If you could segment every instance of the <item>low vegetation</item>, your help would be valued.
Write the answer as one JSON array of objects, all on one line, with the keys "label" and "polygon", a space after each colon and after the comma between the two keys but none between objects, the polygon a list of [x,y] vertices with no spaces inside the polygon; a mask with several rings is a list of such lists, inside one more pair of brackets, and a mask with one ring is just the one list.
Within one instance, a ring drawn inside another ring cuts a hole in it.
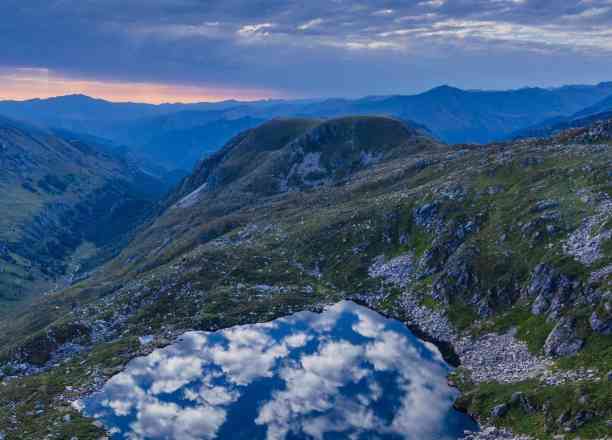
[{"label": "low vegetation", "polygon": [[[601,243],[601,254],[589,255],[578,243],[571,252],[567,244],[591,220],[601,233],[610,229],[606,190],[610,185],[610,145],[576,139],[534,140],[484,146],[443,146],[398,121],[382,118],[347,118],[330,121],[280,120],[239,136],[207,161],[169,198],[162,214],[144,228],[121,254],[89,278],[42,299],[8,323],[0,334],[4,364],[16,367],[15,359],[47,365],[58,345],[70,341],[83,345],[84,351],[49,371],[12,378],[0,398],[1,414],[16,414],[17,420],[0,414],[0,430],[11,440],[26,414],[41,400],[45,402],[45,414],[33,416],[27,427],[27,436],[45,435],[51,430],[56,439],[80,429],[78,439],[91,438],[98,432],[72,411],[69,423],[64,422],[60,397],[69,385],[92,389],[133,356],[143,353],[134,336],[153,334],[168,340],[186,329],[213,330],[239,324],[263,321],[304,309],[316,309],[344,298],[356,298],[385,313],[400,317],[408,299],[448,321],[457,338],[509,333],[526,344],[532,355],[551,358],[554,372],[593,368],[599,381],[573,381],[551,385],[536,379],[511,383],[473,382],[461,367],[454,376],[463,394],[458,405],[481,420],[546,440],[562,432],[569,438],[600,438],[608,434],[612,408],[611,385],[604,376],[612,365],[610,336],[590,325],[591,313],[598,312],[606,324],[612,272],[595,273],[612,265],[608,241]],[[574,323],[567,333],[583,343],[577,352],[558,357],[549,338],[565,320]],[[393,283],[371,273],[376,265],[389,265]],[[42,360],[28,357],[27,347],[49,347]],[[84,334],[61,332],[76,322],[85,326]],[[508,411],[497,418],[490,415],[497,405],[508,405]],[[63,337],[43,346],[50,329]],[[597,242],[592,229],[584,235]],[[91,342],[95,322],[97,341]],[[400,270],[392,261],[402,261]]]}]

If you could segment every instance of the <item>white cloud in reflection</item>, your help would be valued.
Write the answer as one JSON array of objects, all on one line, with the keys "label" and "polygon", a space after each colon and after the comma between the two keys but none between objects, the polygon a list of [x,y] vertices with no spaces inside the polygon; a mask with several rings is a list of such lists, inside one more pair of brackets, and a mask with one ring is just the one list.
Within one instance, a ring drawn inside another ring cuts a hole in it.
[{"label": "white cloud in reflection", "polygon": [[355,313],[358,318],[358,322],[352,326],[353,331],[365,337],[370,338],[374,338],[385,330],[385,323],[378,320],[372,319],[369,315],[368,311],[362,311],[360,310],[355,312]]},{"label": "white cloud in reflection", "polygon": [[[292,430],[305,432],[316,439],[322,439],[326,432],[358,431],[393,432],[398,434],[417,433],[415,439],[428,438],[420,435],[435,433],[447,413],[451,392],[442,380],[446,372],[437,362],[429,361],[400,333],[385,330],[385,322],[377,315],[365,309],[356,311],[357,322],[352,325],[352,331],[372,340],[364,346],[358,346],[345,342],[323,342],[315,354],[302,356],[301,361],[285,368],[280,375],[286,383],[286,390],[274,393],[272,400],[262,406],[256,423],[268,426],[268,440],[282,439]],[[353,400],[344,398],[338,389],[351,383],[355,384],[368,375],[368,370],[362,366],[368,362],[376,371],[393,371],[398,373],[398,384],[405,392],[400,409],[389,427],[369,409],[373,401],[378,400],[382,395],[382,386],[371,380],[368,384],[369,394],[360,394]],[[328,411],[333,408],[333,414],[308,418],[309,413]],[[444,386],[435,386],[436,381]]]},{"label": "white cloud in reflection", "polygon": [[138,439],[147,438],[162,438],[187,440],[210,439],[215,438],[217,431],[225,420],[226,411],[220,408],[209,406],[203,406],[183,408],[173,403],[163,403],[154,399],[143,403],[136,420],[131,426],[132,431],[128,438]]},{"label": "white cloud in reflection", "polygon": [[[316,354],[303,356],[301,362],[289,364],[281,370],[279,375],[286,384],[286,390],[275,392],[272,400],[263,405],[255,423],[268,425],[269,432],[287,432],[290,419],[315,411],[326,411],[332,408],[334,403],[332,397],[338,394],[338,389],[350,380],[355,381],[359,380],[368,372],[358,366],[357,358],[364,352],[362,348],[346,342],[331,342],[326,344]],[[278,438],[273,436],[269,434],[268,438]]]},{"label": "white cloud in reflection", "polygon": [[172,393],[176,391],[202,375],[203,360],[194,356],[187,357],[172,357],[164,359],[163,362],[158,363],[154,371],[154,382],[150,389],[150,393],[155,395],[165,393]]},{"label": "white cloud in reflection", "polygon": [[[112,378],[105,386],[95,412],[130,419],[125,428],[125,439],[215,439],[233,406],[255,380],[277,376],[284,385],[274,391],[269,399],[259,405],[254,423],[266,427],[267,440],[284,439],[289,432],[304,433],[318,440],[330,432],[343,433],[348,439],[364,435],[398,434],[409,440],[440,438],[439,429],[448,413],[453,395],[445,380],[447,372],[436,347],[411,340],[408,331],[402,332],[391,329],[385,319],[373,312],[349,303],[340,303],[321,315],[301,314],[266,324],[236,327],[212,334],[187,332],[177,343],[131,362],[126,371]],[[374,409],[391,396],[397,396],[397,409],[384,417]],[[388,374],[395,386],[389,389],[389,382],[380,382],[380,374]],[[304,330],[293,331],[299,322]],[[359,344],[359,337],[367,339]]]},{"label": "white cloud in reflection", "polygon": [[310,336],[303,332],[299,333],[293,334],[284,339],[285,344],[289,347],[294,349],[302,347],[306,345],[311,338]]},{"label": "white cloud in reflection", "polygon": [[118,396],[118,399],[105,399],[101,405],[111,408],[117,416],[127,416],[133,409],[138,407],[140,401],[144,398],[146,394],[136,383],[132,375],[125,373],[120,373],[112,378],[106,385],[107,395],[112,396]]},{"label": "white cloud in reflection", "polygon": [[273,376],[272,369],[278,359],[285,357],[289,354],[286,344],[279,343],[265,333],[262,328],[253,327],[235,327],[224,332],[224,336],[229,342],[228,347],[216,346],[210,349],[212,361],[221,367],[228,380],[238,385],[247,385],[257,378]]}]

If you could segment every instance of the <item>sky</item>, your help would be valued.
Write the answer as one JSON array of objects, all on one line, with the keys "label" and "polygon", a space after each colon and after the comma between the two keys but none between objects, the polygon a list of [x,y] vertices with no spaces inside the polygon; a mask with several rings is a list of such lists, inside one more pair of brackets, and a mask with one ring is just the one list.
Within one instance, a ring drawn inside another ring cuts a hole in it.
[{"label": "sky", "polygon": [[1,0],[0,5],[0,99],[23,99],[81,93],[117,101],[172,102],[216,101],[232,98],[246,100],[269,98],[346,97],[389,94],[412,94],[443,84],[464,88],[499,89],[612,81],[612,0],[204,0]]}]

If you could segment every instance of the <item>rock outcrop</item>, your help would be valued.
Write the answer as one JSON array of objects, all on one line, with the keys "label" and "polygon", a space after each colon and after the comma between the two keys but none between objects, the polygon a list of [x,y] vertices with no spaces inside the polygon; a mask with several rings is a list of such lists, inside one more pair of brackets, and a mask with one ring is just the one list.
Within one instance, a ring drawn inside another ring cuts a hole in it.
[{"label": "rock outcrop", "polygon": [[556,357],[575,355],[582,347],[585,342],[576,335],[576,319],[569,317],[563,317],[557,324],[546,339],[544,346],[544,350],[545,354]]}]

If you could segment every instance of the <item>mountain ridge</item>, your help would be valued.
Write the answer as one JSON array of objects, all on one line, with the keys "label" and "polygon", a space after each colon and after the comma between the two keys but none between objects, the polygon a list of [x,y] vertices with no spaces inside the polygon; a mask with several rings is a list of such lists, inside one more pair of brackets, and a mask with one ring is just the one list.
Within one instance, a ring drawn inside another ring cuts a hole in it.
[{"label": "mountain ridge", "polygon": [[536,137],[551,136],[558,132],[572,128],[581,127],[595,121],[606,120],[612,110],[612,95],[593,105],[579,111],[569,116],[561,116],[546,120],[538,124],[526,128],[512,134],[509,138],[514,139],[529,137]]},{"label": "mountain ridge", "polygon": [[[293,184],[315,186],[320,183],[336,181],[339,177],[337,173],[339,169],[349,169],[350,174],[360,168],[382,160],[388,160],[390,155],[406,154],[405,150],[410,144],[413,148],[440,147],[437,143],[423,134],[418,127],[414,128],[399,120],[386,117],[345,117],[322,120],[313,119],[277,118],[239,135],[228,143],[222,150],[208,158],[204,159],[181,189],[182,194],[196,190],[206,184],[212,189],[224,183],[222,177],[213,175],[230,155],[232,163],[241,162],[262,164],[260,158],[251,158],[253,153],[275,152],[282,157],[272,158],[277,162],[269,165],[269,172],[277,178],[278,191],[288,191],[291,179],[297,179]],[[270,131],[291,133],[279,139],[267,139],[266,134]],[[369,129],[379,133],[376,140],[367,139]],[[258,145],[265,145],[268,150],[263,152]],[[245,165],[233,165],[241,170],[245,169]],[[271,188],[275,183],[270,181],[266,184]],[[296,170],[305,175],[296,176]],[[232,171],[240,175],[243,171]]]},{"label": "mountain ridge", "polygon": [[[150,152],[150,159],[163,163],[167,169],[180,168],[189,170],[196,164],[198,156],[218,149],[229,139],[247,127],[241,118],[252,118],[251,125],[277,117],[318,117],[329,118],[353,115],[372,115],[391,116],[423,125],[437,138],[447,143],[482,143],[503,140],[513,133],[553,117],[564,117],[596,104],[612,94],[612,83],[601,83],[597,85],[571,86],[545,89],[535,87],[501,91],[479,90],[464,90],[446,85],[417,94],[368,97],[355,99],[339,98],[304,100],[269,100],[249,102],[227,101],[216,103],[170,104],[113,103],[101,100],[87,99],[82,96],[68,98],[80,102],[62,107],[60,98],[25,103],[0,101],[0,114],[44,125],[107,138],[116,143],[126,145],[143,156]],[[174,119],[175,123],[165,127],[166,122]]]}]

